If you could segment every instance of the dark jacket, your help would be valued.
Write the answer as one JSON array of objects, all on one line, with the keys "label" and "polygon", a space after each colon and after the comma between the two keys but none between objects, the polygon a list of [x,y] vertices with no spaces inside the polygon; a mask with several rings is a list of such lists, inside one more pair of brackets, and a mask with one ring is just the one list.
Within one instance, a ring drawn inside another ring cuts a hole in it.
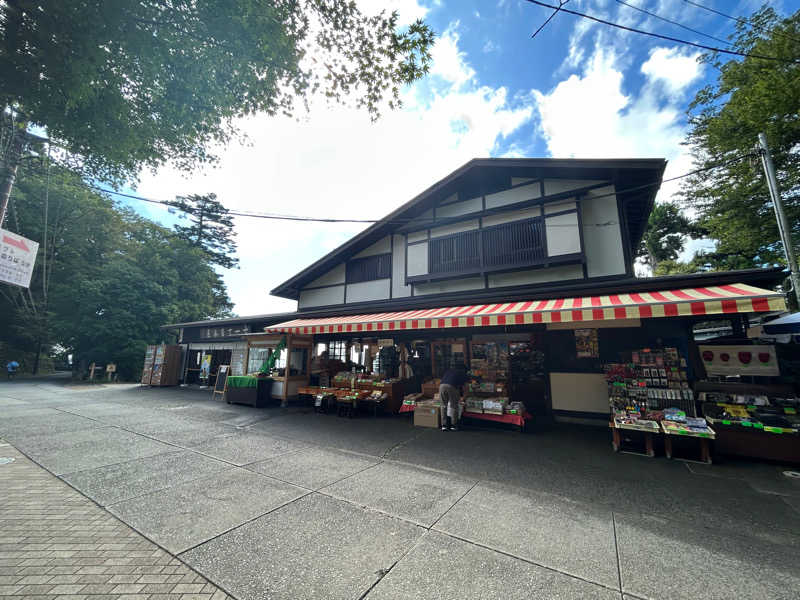
[{"label": "dark jacket", "polygon": [[447,370],[442,377],[440,384],[448,384],[459,389],[467,380],[467,372],[463,369],[452,368]]}]

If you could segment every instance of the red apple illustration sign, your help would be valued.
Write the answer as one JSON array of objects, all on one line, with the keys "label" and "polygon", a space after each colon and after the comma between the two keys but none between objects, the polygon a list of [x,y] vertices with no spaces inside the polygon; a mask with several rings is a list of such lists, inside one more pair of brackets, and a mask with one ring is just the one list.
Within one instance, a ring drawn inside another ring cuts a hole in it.
[{"label": "red apple illustration sign", "polygon": [[29,287],[39,245],[38,243],[8,231],[0,229],[0,282],[16,285],[25,288]]},{"label": "red apple illustration sign", "polygon": [[774,376],[779,375],[779,366],[774,345],[700,345],[698,349],[706,371],[707,375],[741,375]]}]

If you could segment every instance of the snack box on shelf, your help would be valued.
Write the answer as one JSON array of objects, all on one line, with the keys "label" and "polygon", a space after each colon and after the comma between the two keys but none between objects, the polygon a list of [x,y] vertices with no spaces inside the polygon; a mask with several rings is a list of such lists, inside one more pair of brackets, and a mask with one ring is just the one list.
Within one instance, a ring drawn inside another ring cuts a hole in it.
[{"label": "snack box on shelf", "polygon": [[642,431],[654,433],[660,433],[660,429],[658,423],[655,421],[622,416],[614,416],[614,427],[618,429],[624,429]]},{"label": "snack box on shelf", "polygon": [[669,421],[670,420],[666,420],[661,421],[661,426],[665,434],[674,435],[683,435],[691,437],[698,437],[712,439],[716,438],[714,430],[707,426],[705,427],[697,427],[691,426],[684,422]]}]

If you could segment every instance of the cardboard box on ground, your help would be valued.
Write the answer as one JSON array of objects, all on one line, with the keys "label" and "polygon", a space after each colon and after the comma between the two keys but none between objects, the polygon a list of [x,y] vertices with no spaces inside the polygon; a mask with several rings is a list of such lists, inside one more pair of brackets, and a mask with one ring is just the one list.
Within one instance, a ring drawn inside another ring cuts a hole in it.
[{"label": "cardboard box on ground", "polygon": [[441,427],[441,407],[438,403],[428,402],[421,402],[416,405],[414,412],[414,426],[437,428]]}]

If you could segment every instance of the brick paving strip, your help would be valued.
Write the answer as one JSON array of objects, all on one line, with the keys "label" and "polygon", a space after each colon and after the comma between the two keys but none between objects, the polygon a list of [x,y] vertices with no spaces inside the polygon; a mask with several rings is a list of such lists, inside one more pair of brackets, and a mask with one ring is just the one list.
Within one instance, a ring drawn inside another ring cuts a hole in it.
[{"label": "brick paving strip", "polygon": [[14,458],[13,462],[0,465],[0,600],[159,600],[228,600],[229,596],[170,554],[148,540],[87,498],[30,460],[0,438],[0,458]]}]

